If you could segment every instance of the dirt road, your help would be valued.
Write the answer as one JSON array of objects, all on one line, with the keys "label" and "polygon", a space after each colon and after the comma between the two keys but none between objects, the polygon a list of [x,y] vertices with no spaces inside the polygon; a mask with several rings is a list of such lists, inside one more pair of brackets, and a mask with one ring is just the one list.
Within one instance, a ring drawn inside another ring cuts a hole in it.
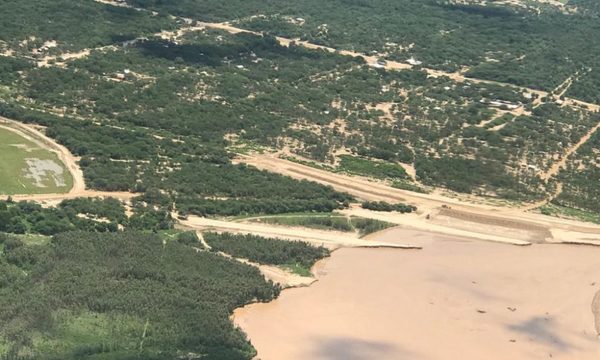
[{"label": "dirt road", "polygon": [[542,174],[541,178],[546,181],[550,178],[558,174],[561,169],[565,167],[569,159],[569,157],[579,150],[600,128],[600,123],[589,130],[577,143],[570,147],[566,149],[562,155],[560,160],[552,165],[546,173]]},{"label": "dirt road", "polygon": [[336,190],[349,193],[362,200],[410,203],[417,206],[419,210],[416,214],[402,215],[369,211],[362,209],[352,209],[344,212],[348,214],[378,219],[410,228],[472,238],[523,245],[534,242],[565,242],[600,245],[600,226],[581,222],[550,217],[526,212],[519,208],[500,207],[487,204],[468,203],[463,201],[434,194],[420,194],[390,187],[381,182],[377,182],[364,178],[333,173],[299,164],[280,158],[275,154],[242,156],[238,161],[269,171],[299,179],[304,179],[331,186]]},{"label": "dirt road", "polygon": [[313,229],[297,227],[290,227],[253,223],[243,223],[211,219],[194,216],[189,216],[187,220],[180,220],[179,223],[185,227],[203,231],[208,230],[259,235],[270,238],[276,238],[290,240],[299,240],[334,249],[340,247],[364,247],[377,248],[386,247],[395,248],[414,249],[419,247],[406,244],[395,244],[361,239],[352,234],[335,231],[325,231]]}]

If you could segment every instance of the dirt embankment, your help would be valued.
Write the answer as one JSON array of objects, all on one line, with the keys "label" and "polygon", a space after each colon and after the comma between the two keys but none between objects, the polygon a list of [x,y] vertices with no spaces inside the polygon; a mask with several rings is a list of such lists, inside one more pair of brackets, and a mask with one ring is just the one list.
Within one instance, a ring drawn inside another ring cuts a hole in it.
[{"label": "dirt embankment", "polygon": [[386,221],[412,228],[459,236],[525,245],[531,242],[564,242],[600,245],[600,226],[574,221],[568,221],[536,214],[527,213],[519,209],[502,207],[483,204],[469,203],[435,194],[419,194],[393,188],[383,183],[370,181],[363,178],[333,173],[288,161],[277,157],[277,154],[242,156],[239,161],[266,170],[299,179],[309,180],[331,186],[337,190],[349,193],[362,200],[381,200],[391,202],[403,202],[415,205],[419,208],[418,214],[402,215],[388,214],[356,209],[351,210],[352,214]]},{"label": "dirt embankment", "polygon": [[521,232],[526,233],[530,240],[538,242],[542,242],[546,239],[552,238],[552,232],[547,228],[549,227],[533,223],[515,219],[492,216],[485,214],[445,208],[441,208],[437,216],[443,216],[465,222],[471,224],[480,224],[483,226],[496,227],[503,228],[509,231],[512,230],[516,230],[516,232]]},{"label": "dirt embankment", "polygon": [[[352,234],[336,231],[319,230],[300,227],[292,227],[255,223],[244,223],[211,219],[194,216],[190,216],[186,219],[179,220],[181,225],[187,228],[203,231],[208,230],[246,234],[253,234],[263,236],[269,238],[276,238],[286,240],[298,240],[305,241],[320,246],[324,246],[330,249],[336,249],[340,247],[363,247],[380,248],[384,247],[395,248],[414,249],[419,247],[408,244],[401,244],[372,241],[361,239]],[[173,217],[177,218],[176,213]]]}]

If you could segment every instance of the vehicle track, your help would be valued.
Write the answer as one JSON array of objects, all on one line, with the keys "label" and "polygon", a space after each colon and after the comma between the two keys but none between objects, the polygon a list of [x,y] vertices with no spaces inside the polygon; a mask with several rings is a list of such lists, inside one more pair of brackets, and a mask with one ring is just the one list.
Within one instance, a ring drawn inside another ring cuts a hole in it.
[{"label": "vehicle track", "polygon": [[[215,23],[203,22],[188,18],[170,15],[172,18],[181,20],[187,24],[191,24],[195,22],[195,26],[187,26],[175,31],[164,31],[154,34],[154,36],[165,36],[172,34],[179,37],[190,31],[197,31],[203,28],[209,28],[221,30],[234,34],[243,33],[264,36],[264,32],[254,31],[240,28],[233,25],[229,22]],[[448,72],[424,67],[420,67],[420,69],[427,72],[430,76],[437,77],[445,76],[457,82],[463,82],[468,81],[476,83],[492,84],[509,87],[517,90],[533,94],[537,94],[540,98],[548,96],[549,92],[496,81],[469,77],[464,76],[460,71],[454,72]],[[366,63],[372,66],[376,65],[379,57],[375,56],[371,56],[358,52],[334,48],[315,44],[297,39],[293,39],[277,36],[276,39],[283,46],[290,46],[292,43],[296,45],[315,50],[322,50],[333,53],[360,58],[364,59]],[[565,98],[563,105],[568,106],[586,107],[590,110],[595,111],[600,111],[600,105],[570,98]],[[157,12],[137,7],[131,6],[125,3],[112,0],[94,0],[97,2],[106,5],[129,8],[138,11],[143,11],[157,14]],[[383,68],[387,70],[402,70],[415,68],[409,63],[393,61],[387,61]],[[97,49],[85,49],[75,54],[78,56],[68,55],[64,56],[58,55],[53,58],[59,59],[63,58],[65,62],[86,55]],[[112,45],[108,45],[97,48],[104,50],[117,47]],[[144,39],[142,36],[136,40]]]},{"label": "vehicle track", "polygon": [[[368,217],[422,230],[480,239],[486,239],[522,245],[524,240],[532,241],[565,242],[600,245],[600,226],[569,220],[544,216],[540,214],[526,213],[528,209],[503,207],[485,204],[470,203],[436,194],[421,194],[391,187],[381,182],[374,182],[361,177],[344,175],[310,167],[279,158],[277,154],[241,155],[238,161],[254,166],[260,169],[299,179],[307,180],[330,186],[339,191],[350,193],[361,200],[370,200],[409,203],[418,207],[418,213],[399,215],[367,211],[363,209],[353,209],[349,215]],[[522,234],[517,238],[517,232]]]}]

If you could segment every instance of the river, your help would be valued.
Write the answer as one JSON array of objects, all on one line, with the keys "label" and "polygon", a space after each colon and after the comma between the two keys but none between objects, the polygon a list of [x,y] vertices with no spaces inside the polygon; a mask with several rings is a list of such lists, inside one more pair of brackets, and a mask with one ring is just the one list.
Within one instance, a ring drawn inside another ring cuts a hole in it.
[{"label": "river", "polygon": [[575,360],[600,359],[600,343],[596,334],[591,306],[594,295],[600,288],[600,248],[546,244],[521,247],[477,241],[453,239],[428,233],[398,229],[379,234],[377,240],[422,245],[423,250],[375,249],[341,249],[333,253],[332,257],[318,263],[314,270],[319,281],[309,287],[285,290],[279,298],[271,303],[250,305],[235,312],[234,320],[248,335],[262,360],[312,359],[316,360],[411,359],[459,359],[463,360],[514,359],[571,359]]}]

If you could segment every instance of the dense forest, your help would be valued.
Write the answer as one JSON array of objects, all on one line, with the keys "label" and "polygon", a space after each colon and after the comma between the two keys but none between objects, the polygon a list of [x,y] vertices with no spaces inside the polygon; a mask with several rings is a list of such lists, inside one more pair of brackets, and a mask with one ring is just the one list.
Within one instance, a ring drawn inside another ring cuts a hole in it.
[{"label": "dense forest", "polygon": [[54,236],[48,245],[28,246],[8,235],[0,235],[3,251],[0,257],[2,284],[0,288],[1,350],[5,359],[170,359],[190,356],[217,360],[251,359],[256,353],[243,335],[229,320],[229,316],[235,308],[253,301],[269,301],[278,295],[279,289],[265,280],[256,268],[207,252],[198,252],[190,246],[174,241],[165,243],[157,236],[134,232],[107,234],[84,232],[68,232]]},{"label": "dense forest", "polygon": [[[122,7],[115,7],[91,0],[31,0],[27,1],[11,0],[5,0],[0,3],[0,11],[3,15],[3,20],[0,26],[0,51],[3,43],[16,52],[27,54],[33,51],[35,56],[43,55],[63,51],[74,51],[88,48],[117,43],[133,39],[146,34],[158,32],[162,29],[176,26],[174,21],[165,15],[153,15]],[[54,41],[57,43],[52,45],[48,44]]]},{"label": "dense forest", "polygon": [[97,232],[114,232],[124,229],[153,230],[154,231],[172,229],[174,222],[169,212],[164,209],[146,206],[139,201],[134,202],[133,213],[128,218],[125,213],[125,208],[119,200],[111,198],[102,199],[86,198],[63,200],[57,207],[42,207],[39,203],[23,201],[19,202],[7,201],[0,201],[0,232],[16,234],[26,234],[30,233],[46,235],[53,235],[64,232],[76,230],[81,230]]},{"label": "dense forest", "polygon": [[211,248],[212,252],[223,252],[238,258],[247,259],[257,263],[270,265],[293,266],[299,266],[303,268],[309,269],[313,266],[315,262],[325,257],[329,256],[329,251],[323,247],[314,247],[307,243],[298,241],[275,240],[253,235],[237,235],[229,233],[205,233],[203,235],[206,242]]}]

